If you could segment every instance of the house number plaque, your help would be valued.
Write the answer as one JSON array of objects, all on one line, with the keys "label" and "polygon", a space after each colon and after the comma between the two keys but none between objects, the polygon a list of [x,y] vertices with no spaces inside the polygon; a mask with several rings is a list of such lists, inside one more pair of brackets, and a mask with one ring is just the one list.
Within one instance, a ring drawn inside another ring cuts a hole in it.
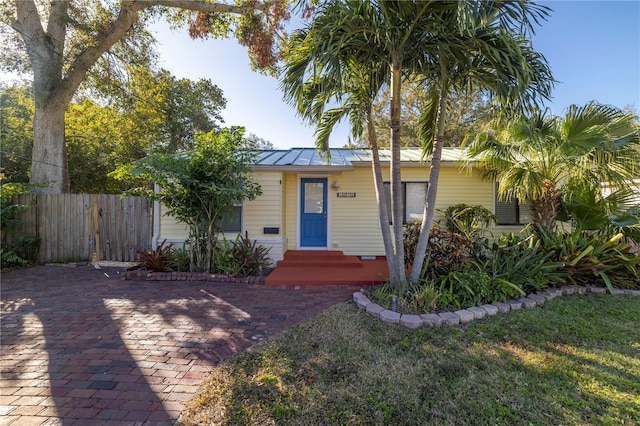
[{"label": "house number plaque", "polygon": [[338,192],[337,195],[338,198],[354,198],[356,197],[356,193],[354,192]]}]

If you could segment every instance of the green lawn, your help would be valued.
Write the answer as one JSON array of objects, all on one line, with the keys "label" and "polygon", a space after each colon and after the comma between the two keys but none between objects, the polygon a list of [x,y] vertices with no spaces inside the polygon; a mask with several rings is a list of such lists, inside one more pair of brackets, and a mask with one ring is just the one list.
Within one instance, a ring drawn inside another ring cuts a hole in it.
[{"label": "green lawn", "polygon": [[405,425],[430,424],[541,424],[590,424],[631,425],[640,423],[640,297],[599,295],[561,297],[548,302],[542,307],[500,315],[459,327],[410,330],[383,323],[358,310],[353,304],[341,304],[218,366],[183,415],[184,424],[292,425],[329,424],[382,424]]}]

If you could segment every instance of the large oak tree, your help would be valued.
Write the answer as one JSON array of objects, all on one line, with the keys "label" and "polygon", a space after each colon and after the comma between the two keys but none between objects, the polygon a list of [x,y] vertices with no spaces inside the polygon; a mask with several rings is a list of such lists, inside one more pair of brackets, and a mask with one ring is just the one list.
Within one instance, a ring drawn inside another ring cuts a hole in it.
[{"label": "large oak tree", "polygon": [[65,138],[65,111],[82,83],[105,55],[129,36],[130,51],[135,52],[138,42],[145,39],[130,36],[137,31],[143,33],[144,25],[151,19],[167,17],[178,26],[188,26],[191,37],[224,37],[234,34],[249,50],[254,64],[259,67],[270,67],[278,57],[278,32],[282,29],[281,23],[288,18],[287,1],[251,0],[233,4],[203,0],[127,0],[113,1],[91,0],[16,0],[12,3],[4,2],[0,7],[0,17],[3,23],[2,34],[3,44],[10,46],[1,53],[0,63],[7,69],[32,72],[35,104],[33,149],[30,182],[48,182],[40,191],[47,193],[63,193],[69,191],[69,179]]}]

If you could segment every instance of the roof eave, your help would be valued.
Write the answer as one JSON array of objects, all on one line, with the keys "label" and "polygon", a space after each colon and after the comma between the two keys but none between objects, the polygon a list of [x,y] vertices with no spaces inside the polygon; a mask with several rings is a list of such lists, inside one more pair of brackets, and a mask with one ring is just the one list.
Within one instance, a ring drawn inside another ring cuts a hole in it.
[{"label": "roof eave", "polygon": [[336,172],[351,171],[355,168],[352,166],[310,165],[252,165],[251,168],[255,171],[273,171],[296,172],[319,173],[331,173]]}]

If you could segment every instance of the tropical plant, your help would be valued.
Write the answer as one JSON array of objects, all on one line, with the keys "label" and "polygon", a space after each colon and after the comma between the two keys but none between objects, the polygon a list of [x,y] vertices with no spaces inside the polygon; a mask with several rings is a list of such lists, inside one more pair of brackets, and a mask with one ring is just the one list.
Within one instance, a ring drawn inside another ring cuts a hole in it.
[{"label": "tropical plant", "polygon": [[[534,50],[528,38],[533,32],[534,25],[547,18],[549,8],[524,0],[513,2],[478,2],[470,13],[457,13],[446,17],[450,28],[462,35],[459,39],[446,37],[438,43],[432,58],[420,72],[431,99],[420,118],[421,126],[420,132],[425,154],[431,154],[431,167],[428,192],[423,215],[421,232],[410,276],[413,282],[420,276],[434,215],[449,101],[451,94],[465,87],[485,92],[508,115],[514,111],[524,111],[538,104],[541,100],[549,97],[554,81],[545,58]],[[467,24],[460,28],[460,21]]]},{"label": "tropical plant", "polygon": [[393,302],[395,297],[396,304],[395,308],[397,312],[419,314],[432,312],[438,304],[441,293],[433,284],[424,282],[414,283],[409,283],[404,287],[399,288],[387,282],[372,288],[368,291],[369,297],[378,304],[388,309],[394,309]]},{"label": "tropical plant", "polygon": [[[468,268],[463,270],[449,272],[435,280],[439,291],[439,304],[442,308],[453,307],[457,309],[466,308],[474,306],[478,306],[487,302],[492,303],[503,299],[505,295],[494,295],[491,286],[492,282],[490,276],[484,271],[472,268]],[[517,293],[517,286],[512,293]]]},{"label": "tropical plant", "polygon": [[497,217],[493,213],[483,206],[479,205],[472,206],[465,204],[456,204],[449,207],[443,211],[437,211],[442,214],[445,220],[446,227],[453,232],[457,232],[463,235],[471,241],[483,238],[490,227],[497,222]]},{"label": "tropical plant", "polygon": [[171,243],[166,246],[166,238],[154,249],[148,251],[139,248],[135,248],[137,254],[138,260],[144,268],[156,272],[165,272],[172,271],[171,264],[171,252],[173,244]]},{"label": "tropical plant", "polygon": [[271,262],[268,256],[270,249],[264,247],[257,244],[257,241],[249,239],[248,232],[245,231],[245,235],[239,234],[236,240],[233,242],[234,256],[240,267],[239,276],[258,276],[263,274],[264,270],[269,266]]},{"label": "tropical plant", "polygon": [[228,274],[226,275],[236,276],[240,275],[243,265],[242,263],[238,261],[235,248],[233,242],[229,242],[224,238],[215,242],[213,249],[212,263],[210,270],[215,273]]},{"label": "tropical plant", "polygon": [[[435,146],[424,225],[413,265],[412,280],[417,280],[422,269],[435,202],[448,94],[467,84],[488,90],[510,107],[523,98],[534,99],[540,93],[547,96],[552,80],[543,58],[532,50],[529,42],[520,36],[522,28],[530,28],[532,21],[545,16],[546,9],[526,2],[502,3],[471,2],[371,1],[327,1],[318,8],[310,25],[294,35],[285,59],[286,69],[282,83],[288,99],[297,106],[301,114],[317,127],[317,148],[327,153],[329,135],[333,126],[343,118],[348,118],[355,139],[362,135],[366,127],[369,145],[372,149],[372,161],[385,247],[392,285],[402,286],[406,281],[403,247],[400,162],[401,83],[403,78],[422,75],[424,84],[430,90],[433,107],[426,110],[441,113],[424,117],[422,128],[439,129],[430,135],[437,135]],[[393,235],[386,235],[387,224],[379,160],[377,156],[377,141],[370,103],[388,86],[391,94],[390,122],[391,134],[391,212]],[[339,105],[335,108],[324,109],[335,102]]]},{"label": "tropical plant", "polygon": [[175,247],[171,248],[168,253],[168,262],[171,269],[177,271],[181,272],[185,271],[189,271],[189,267],[190,261],[189,251],[185,244],[181,247]]},{"label": "tropical plant", "polygon": [[402,300],[402,301],[407,300],[408,304],[412,310],[412,311],[420,313],[430,313],[435,309],[439,302],[442,292],[433,285],[429,283],[417,283],[419,284],[410,283],[409,286],[410,289]]},{"label": "tropical plant", "polygon": [[440,276],[446,275],[453,271],[464,269],[467,263],[473,259],[474,248],[472,242],[462,235],[448,230],[441,229],[433,226],[429,236],[429,243],[421,277],[422,280],[434,279]]},{"label": "tropical plant", "polygon": [[640,287],[640,254],[633,253],[631,245],[623,240],[623,235],[620,233],[610,238],[579,231],[568,233],[558,231],[552,234],[540,233],[540,237],[546,250],[551,254],[550,259],[560,263],[567,276],[567,280],[576,285],[592,284],[599,279],[604,283],[609,291],[613,293],[614,283],[618,286],[636,288]]},{"label": "tropical plant", "polygon": [[220,223],[231,216],[234,206],[242,203],[245,199],[252,200],[261,194],[260,186],[250,179],[250,165],[255,157],[255,153],[239,150],[243,143],[244,128],[235,127],[207,133],[198,133],[195,137],[195,150],[189,153],[174,155],[153,155],[121,167],[111,175],[117,179],[124,180],[136,178],[158,185],[158,192],[146,185],[130,190],[129,194],[137,195],[162,202],[168,209],[167,214],[189,227],[190,270],[210,272],[217,236],[220,232]]},{"label": "tropical plant", "polygon": [[563,209],[558,216],[559,220],[571,221],[574,229],[592,231],[604,236],[611,236],[622,232],[626,239],[640,243],[640,207],[637,190],[631,187],[626,187],[608,192],[608,188],[597,187],[592,185],[578,183],[568,194],[563,203]]},{"label": "tropical plant", "polygon": [[539,240],[534,235],[523,239],[508,233],[490,244],[490,253],[487,259],[477,264],[486,271],[494,282],[506,287],[518,288],[527,293],[534,293],[545,289],[550,286],[555,287],[564,283],[568,274],[563,268],[563,263],[555,259],[553,251],[544,250]]},{"label": "tropical plant", "polygon": [[[498,192],[502,198],[516,197],[521,201],[530,198],[534,224],[548,234],[552,234],[563,203],[568,204],[570,213],[576,220],[584,222],[595,212],[606,213],[612,206],[613,197],[608,199],[602,196],[602,185],[606,184],[612,191],[623,190],[638,176],[640,160],[640,126],[635,116],[614,107],[591,102],[581,107],[574,105],[569,107],[563,118],[551,116],[548,111],[538,110],[517,120],[506,121],[500,120],[494,122],[490,130],[474,137],[468,147],[469,160],[481,166],[485,177],[499,181]],[[592,208],[584,209],[591,204]]]}]

